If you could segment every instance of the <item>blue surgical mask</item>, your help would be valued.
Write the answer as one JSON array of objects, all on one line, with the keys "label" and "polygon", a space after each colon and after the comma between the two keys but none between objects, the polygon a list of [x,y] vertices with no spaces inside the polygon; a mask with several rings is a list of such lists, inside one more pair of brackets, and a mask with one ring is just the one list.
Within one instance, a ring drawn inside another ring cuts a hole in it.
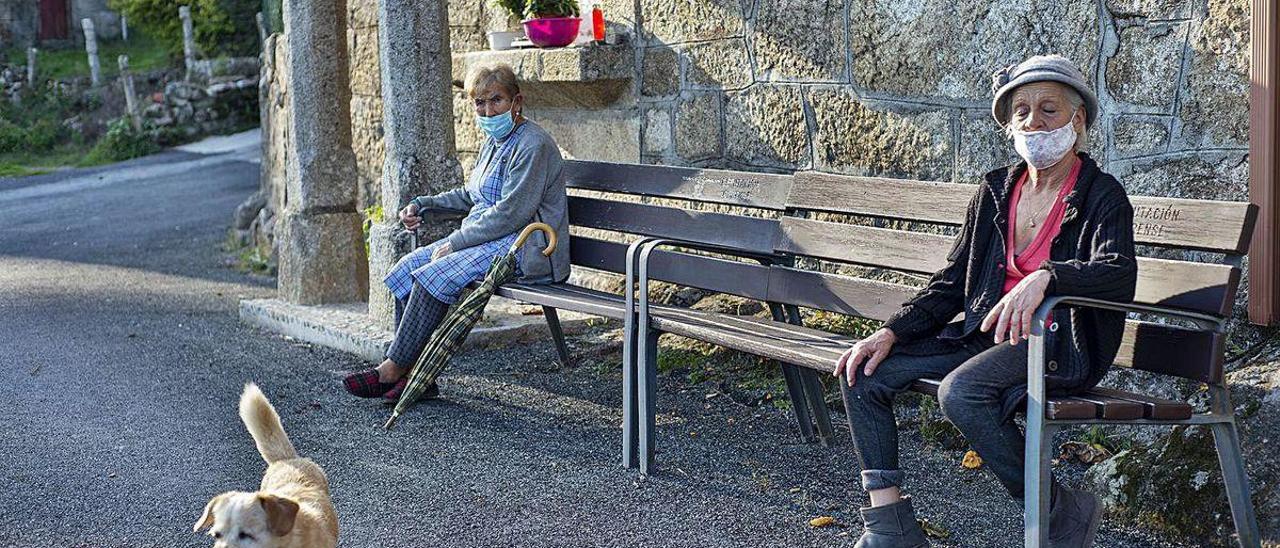
[{"label": "blue surgical mask", "polygon": [[513,109],[503,113],[487,117],[481,116],[477,116],[477,122],[479,126],[484,132],[495,140],[499,140],[505,138],[515,128]]}]

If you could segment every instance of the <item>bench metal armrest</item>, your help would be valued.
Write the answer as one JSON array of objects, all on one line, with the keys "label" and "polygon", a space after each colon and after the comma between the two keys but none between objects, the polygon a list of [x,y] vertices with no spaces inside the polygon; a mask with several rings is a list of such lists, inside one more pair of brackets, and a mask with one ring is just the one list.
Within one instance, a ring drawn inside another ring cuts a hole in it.
[{"label": "bench metal armrest", "polygon": [[[643,238],[634,242],[629,246],[627,256],[627,267],[625,285],[627,293],[626,305],[628,317],[639,312],[641,325],[647,326],[649,305],[648,296],[648,267],[654,251],[661,247],[681,247],[724,254],[739,257],[753,259],[768,266],[774,262],[774,257],[730,247],[670,238]],[[640,300],[638,307],[631,297],[633,288],[636,281],[640,284],[639,290]]]},{"label": "bench metal armrest", "polygon": [[[425,213],[424,218],[428,217],[434,221],[452,221],[465,218],[469,212],[450,209],[436,208],[429,208],[419,213]],[[419,239],[417,230],[404,230],[411,236],[411,249],[417,249],[421,243]]]},{"label": "bench metal armrest", "polygon": [[1044,380],[1046,356],[1044,330],[1048,315],[1054,308],[1065,305],[1077,306],[1149,314],[1194,322],[1200,329],[1206,331],[1224,332],[1226,320],[1217,316],[1165,307],[1132,303],[1124,303],[1093,298],[1060,295],[1046,298],[1037,309],[1032,320],[1031,332],[1028,342],[1028,357],[1027,410],[1029,421],[1033,415],[1038,422],[1043,420],[1046,401]]}]

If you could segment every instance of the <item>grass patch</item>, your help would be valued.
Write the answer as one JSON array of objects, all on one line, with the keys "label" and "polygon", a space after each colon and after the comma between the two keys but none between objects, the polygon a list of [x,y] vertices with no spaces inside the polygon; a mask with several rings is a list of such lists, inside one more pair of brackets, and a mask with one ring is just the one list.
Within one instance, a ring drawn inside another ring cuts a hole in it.
[{"label": "grass patch", "polygon": [[245,244],[240,241],[234,230],[228,230],[226,239],[222,246],[222,250],[235,258],[233,268],[239,272],[273,276],[277,273],[277,265],[272,262],[269,253],[265,253],[252,243]]},{"label": "grass patch", "polygon": [[[126,42],[120,40],[100,41],[98,53],[102,77],[106,79],[113,78],[119,74],[118,55],[129,55],[130,70],[135,73],[167,68],[175,65],[165,47],[157,41],[131,29],[130,41]],[[37,80],[60,79],[91,76],[87,54],[81,46],[55,49],[39,49],[37,53]],[[8,62],[25,66],[26,62],[26,47],[18,46],[5,49],[3,53]]]}]

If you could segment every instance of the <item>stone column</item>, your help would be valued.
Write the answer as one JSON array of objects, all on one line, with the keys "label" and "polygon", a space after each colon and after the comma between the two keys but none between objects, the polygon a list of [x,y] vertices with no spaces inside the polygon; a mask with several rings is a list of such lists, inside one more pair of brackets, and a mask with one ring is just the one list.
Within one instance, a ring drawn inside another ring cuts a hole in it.
[{"label": "stone column", "polygon": [[363,301],[368,292],[368,264],[364,249],[360,217],[356,210],[357,180],[350,121],[349,55],[346,44],[346,0],[284,0],[288,70],[290,74],[288,146],[285,204],[278,227],[279,262],[278,289],[280,297],[295,304],[314,304]]},{"label": "stone column", "polygon": [[[408,239],[403,233],[395,214],[414,196],[439,192],[455,186],[461,180],[461,170],[455,154],[447,3],[416,0],[380,0],[378,29],[382,93],[385,154],[381,180],[381,204],[385,217],[372,227],[370,237],[370,276],[369,313],[388,326],[393,322],[393,300],[381,280],[400,257],[409,250]],[[448,233],[437,225],[424,227],[423,240],[428,242]]]},{"label": "stone column", "polygon": [[127,112],[130,118],[135,131],[141,131],[141,119],[136,100],[134,82],[131,73],[129,72],[128,55],[120,55],[118,58],[118,65],[120,72],[120,78],[125,96]]},{"label": "stone column", "polygon": [[101,72],[98,55],[98,48],[95,29],[93,21],[87,17],[82,20],[82,26],[85,38],[85,45],[91,72],[91,84],[95,87],[99,86],[101,82]]},{"label": "stone column", "polygon": [[195,46],[193,25],[189,6],[179,6],[179,16],[182,21],[184,58],[186,71],[184,79],[190,81],[195,61]]},{"label": "stone column", "polygon": [[27,51],[27,84],[25,85],[34,89],[36,72],[36,61],[38,50],[34,47],[29,47]]}]

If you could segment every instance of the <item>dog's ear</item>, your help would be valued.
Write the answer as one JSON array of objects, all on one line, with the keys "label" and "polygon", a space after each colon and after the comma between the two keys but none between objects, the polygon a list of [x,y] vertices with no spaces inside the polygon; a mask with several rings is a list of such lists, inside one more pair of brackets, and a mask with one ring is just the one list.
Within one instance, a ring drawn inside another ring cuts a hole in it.
[{"label": "dog's ear", "polygon": [[264,493],[259,493],[258,499],[266,514],[269,528],[275,536],[285,536],[293,529],[299,508],[299,504],[292,499]]},{"label": "dog's ear", "polygon": [[229,496],[229,493],[223,493],[212,498],[205,507],[202,515],[193,527],[193,531],[197,532],[201,530],[209,527],[213,524],[214,516],[218,506]]}]

